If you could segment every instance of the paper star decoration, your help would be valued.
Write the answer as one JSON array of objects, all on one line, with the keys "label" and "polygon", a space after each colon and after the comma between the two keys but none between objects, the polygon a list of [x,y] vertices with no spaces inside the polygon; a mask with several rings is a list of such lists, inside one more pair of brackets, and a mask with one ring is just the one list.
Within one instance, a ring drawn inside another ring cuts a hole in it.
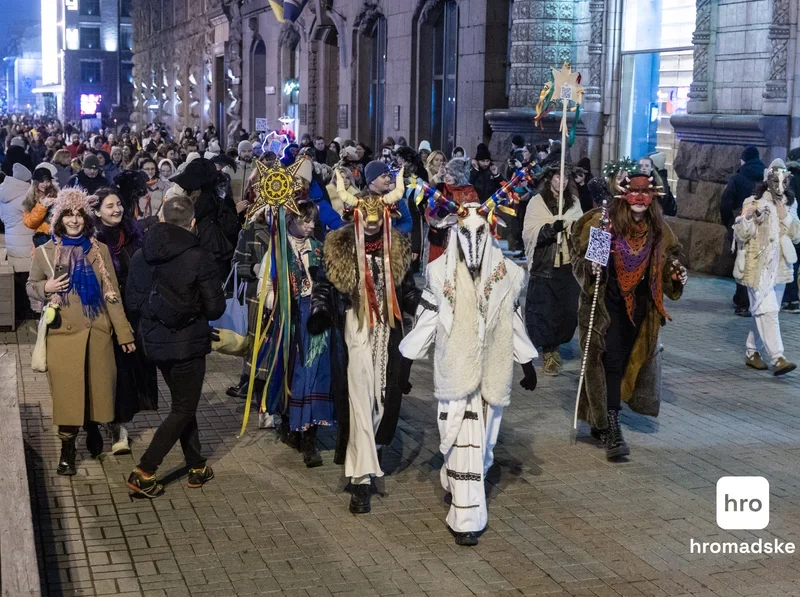
[{"label": "paper star decoration", "polygon": [[565,101],[571,101],[577,104],[581,104],[583,99],[584,87],[580,85],[581,77],[580,73],[572,71],[570,64],[565,62],[561,70],[552,69],[554,93],[556,99],[561,99]]},{"label": "paper star decoration", "polygon": [[251,215],[266,207],[271,209],[274,214],[281,208],[285,208],[294,213],[300,214],[294,198],[295,191],[302,190],[303,184],[296,175],[306,158],[300,157],[290,167],[284,168],[278,160],[271,168],[260,161],[255,162],[261,178],[254,184],[257,194],[256,201],[250,210]]}]

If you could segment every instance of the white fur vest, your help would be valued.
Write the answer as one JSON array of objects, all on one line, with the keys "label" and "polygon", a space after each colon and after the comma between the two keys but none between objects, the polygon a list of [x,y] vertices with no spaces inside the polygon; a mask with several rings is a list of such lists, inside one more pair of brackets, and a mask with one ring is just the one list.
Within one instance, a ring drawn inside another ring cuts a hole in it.
[{"label": "white fur vest", "polygon": [[480,280],[475,282],[462,261],[456,267],[456,292],[445,283],[445,259],[441,258],[428,265],[428,288],[435,296],[438,304],[449,302],[453,309],[453,322],[449,333],[439,320],[436,330],[434,361],[434,395],[439,400],[465,400],[478,389],[485,401],[496,406],[509,406],[512,386],[514,361],[513,317],[517,300],[525,282],[525,271],[507,259],[502,261],[496,272],[496,286],[505,291],[498,309],[498,316],[487,327],[484,341],[480,343],[478,327],[478,292],[489,292],[498,291],[490,284],[487,289],[480,286]]}]

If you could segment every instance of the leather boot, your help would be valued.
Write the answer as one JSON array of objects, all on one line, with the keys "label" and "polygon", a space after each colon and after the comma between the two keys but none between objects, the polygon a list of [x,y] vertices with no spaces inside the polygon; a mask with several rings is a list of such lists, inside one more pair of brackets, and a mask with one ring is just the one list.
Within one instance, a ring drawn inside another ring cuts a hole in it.
[{"label": "leather boot", "polygon": [[323,462],[317,446],[317,426],[313,425],[304,432],[302,438],[302,450],[304,462],[308,468],[312,468],[322,466]]},{"label": "leather boot", "polygon": [[630,455],[630,449],[623,437],[619,419],[620,412],[616,410],[609,410],[608,415],[609,427],[606,436],[606,455],[608,460],[612,460]]},{"label": "leather boot", "polygon": [[61,452],[59,462],[57,469],[57,474],[65,476],[72,476],[76,474],[76,468],[75,464],[76,456],[76,437],[65,440],[62,439]]},{"label": "leather boot", "polygon": [[354,514],[363,514],[371,512],[371,484],[354,485],[349,508],[350,512]]},{"label": "leather boot", "polygon": [[96,422],[90,421],[83,426],[86,432],[86,447],[92,457],[96,458],[102,454],[104,446],[104,441],[98,425]]}]

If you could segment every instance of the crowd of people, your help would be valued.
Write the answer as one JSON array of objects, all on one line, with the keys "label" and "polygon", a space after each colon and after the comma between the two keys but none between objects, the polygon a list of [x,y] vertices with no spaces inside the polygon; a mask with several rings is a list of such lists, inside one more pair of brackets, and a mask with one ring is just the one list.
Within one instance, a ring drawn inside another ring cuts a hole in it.
[{"label": "crowd of people", "polygon": [[[451,507],[446,522],[459,545],[475,545],[488,520],[483,481],[491,464],[504,409],[510,406],[514,361],[523,365],[522,388],[532,392],[538,383],[534,361],[542,350],[544,374],[558,376],[563,366],[560,348],[579,331],[586,373],[577,412],[612,462],[631,455],[618,420],[622,402],[637,412],[656,417],[661,399],[659,329],[670,319],[663,297],[678,300],[688,280],[677,240],[663,217],[678,211],[667,181],[663,154],[611,162],[595,177],[587,157],[560,169],[561,143],[532,145],[516,134],[508,155],[495,160],[484,143],[470,156],[459,146],[448,156],[423,140],[414,150],[403,138],[387,138],[376,152],[361,142],[307,135],[275,145],[243,132],[235,147],[225,150],[212,125],[204,131],[186,129],[177,140],[155,125],[143,131],[86,135],[56,122],[9,124],[0,131],[4,180],[0,186],[0,214],[20,296],[20,318],[42,315],[37,344],[45,359],[53,400],[53,419],[62,443],[58,474],[76,475],[77,437],[83,426],[90,456],[103,453],[105,425],[114,455],[132,453],[126,425],[141,411],[158,409],[157,375],[160,371],[171,393],[171,409],[128,479],[128,487],[139,496],[154,498],[165,492],[156,471],[178,441],[189,468],[188,487],[200,487],[215,475],[203,456],[196,416],[209,352],[223,342],[220,321],[242,290],[247,322],[240,380],[227,394],[259,409],[258,427],[271,429],[312,468],[323,464],[317,434],[320,427],[336,428],[335,461],[350,480],[352,513],[370,513],[375,478],[383,476],[382,453],[394,436],[412,364],[434,347],[434,392],[444,465],[440,478]],[[795,368],[784,356],[777,316],[784,285],[796,284],[796,252],[800,230],[790,168],[779,160],[762,170],[760,187],[745,189],[755,170],[748,147],[739,176],[723,198],[723,220],[732,227],[739,253],[736,273],[755,319],[746,344],[746,365],[781,375]],[[281,205],[265,202],[264,180],[278,171],[292,178],[291,190]],[[610,233],[611,253],[606,267],[585,257],[596,228]]]}]

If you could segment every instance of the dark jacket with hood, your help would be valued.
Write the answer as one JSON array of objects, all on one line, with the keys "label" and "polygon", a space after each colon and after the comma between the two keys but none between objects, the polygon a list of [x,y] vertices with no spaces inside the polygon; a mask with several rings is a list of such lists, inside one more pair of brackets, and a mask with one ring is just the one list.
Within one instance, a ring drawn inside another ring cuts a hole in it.
[{"label": "dark jacket with hood", "polygon": [[756,184],[763,181],[763,175],[766,167],[759,157],[744,163],[729,181],[721,197],[720,212],[722,223],[730,228],[741,210],[744,202],[751,195]]},{"label": "dark jacket with hood", "polygon": [[475,189],[478,195],[480,202],[483,203],[497,191],[503,181],[503,177],[499,173],[496,175],[492,174],[491,168],[485,169],[472,169],[470,176],[469,182]]},{"label": "dark jacket with hood", "polygon": [[788,152],[786,164],[792,175],[789,185],[796,199],[800,200],[800,146]]},{"label": "dark jacket with hood", "polygon": [[[139,320],[139,341],[149,361],[157,362],[178,361],[204,357],[211,351],[211,343],[209,321],[218,319],[225,312],[225,299],[213,256],[200,246],[199,239],[190,231],[168,223],[158,223],[150,228],[142,248],[134,254],[129,268],[126,292],[126,306]],[[195,317],[182,329],[172,330],[160,322],[158,313],[153,313],[150,306],[150,293],[156,280],[166,285],[185,307],[185,312]]]},{"label": "dark jacket with hood", "polygon": [[101,169],[95,178],[91,178],[82,171],[71,177],[67,183],[66,187],[78,187],[84,189],[90,194],[94,194],[98,189],[112,186]]}]

